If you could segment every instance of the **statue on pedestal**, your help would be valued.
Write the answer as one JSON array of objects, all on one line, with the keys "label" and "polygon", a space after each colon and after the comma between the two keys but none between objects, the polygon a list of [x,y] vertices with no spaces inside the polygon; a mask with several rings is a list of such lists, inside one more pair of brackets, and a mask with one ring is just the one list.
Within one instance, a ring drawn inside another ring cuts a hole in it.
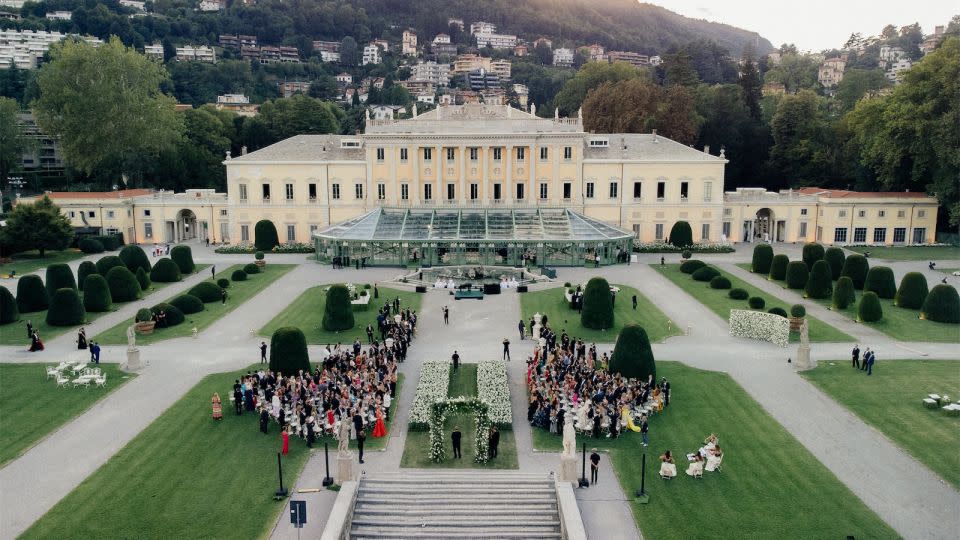
[{"label": "statue on pedestal", "polygon": [[350,422],[344,417],[340,422],[338,432],[338,451],[341,456],[349,453],[350,427]]},{"label": "statue on pedestal", "polygon": [[806,370],[810,369],[814,366],[811,360],[810,354],[809,331],[809,326],[808,322],[805,318],[801,323],[800,332],[800,344],[798,350],[796,366],[797,370]]},{"label": "statue on pedestal", "polygon": [[563,450],[562,452],[564,456],[574,456],[576,452],[576,443],[575,436],[576,438],[574,423],[574,415],[569,413],[565,415],[565,420],[563,428]]},{"label": "statue on pedestal", "polygon": [[136,349],[136,341],[135,326],[130,324],[127,329],[128,350],[132,350]]}]

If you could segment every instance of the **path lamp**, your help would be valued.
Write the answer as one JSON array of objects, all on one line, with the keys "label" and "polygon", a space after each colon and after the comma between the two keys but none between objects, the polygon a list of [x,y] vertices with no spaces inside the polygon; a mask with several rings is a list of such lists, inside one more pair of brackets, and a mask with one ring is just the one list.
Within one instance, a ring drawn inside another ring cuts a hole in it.
[{"label": "path lamp", "polygon": [[638,503],[643,504],[648,504],[650,499],[649,494],[645,492],[645,482],[646,460],[646,451],[642,455],[641,483],[640,489],[635,492],[635,494]]},{"label": "path lamp", "polygon": [[278,468],[279,484],[279,489],[275,493],[274,500],[279,500],[286,497],[289,491],[283,487],[282,464],[281,458],[281,454],[277,453]]},{"label": "path lamp", "polygon": [[590,483],[586,477],[586,445],[584,442],[582,453],[582,475],[578,482],[578,486],[582,488],[585,487],[589,487]]},{"label": "path lamp", "polygon": [[321,484],[325,487],[331,486],[334,482],[333,478],[329,475],[329,462],[328,447],[328,443],[324,442],[324,446],[325,462],[325,466],[326,474]]}]

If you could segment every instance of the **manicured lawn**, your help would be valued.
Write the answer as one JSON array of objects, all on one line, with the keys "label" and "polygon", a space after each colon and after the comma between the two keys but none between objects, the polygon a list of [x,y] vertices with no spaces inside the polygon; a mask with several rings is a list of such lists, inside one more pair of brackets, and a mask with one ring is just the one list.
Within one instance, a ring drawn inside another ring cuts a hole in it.
[{"label": "manicured lawn", "polygon": [[874,366],[871,377],[852,368],[849,360],[839,360],[835,362],[820,362],[816,369],[801,374],[838,402],[844,405],[867,423],[872,425],[954,486],[960,489],[960,454],[956,450],[960,445],[960,418],[947,416],[942,411],[926,409],[920,401],[932,393],[949,396],[954,400],[960,399],[960,361],[900,360],[884,361],[880,359]]},{"label": "manicured lawn", "polygon": [[850,251],[861,253],[870,252],[870,258],[897,261],[921,261],[953,259],[960,260],[960,247],[952,246],[901,246],[897,247],[889,246],[858,246],[844,248]]},{"label": "manicured lawn", "polygon": [[[292,303],[259,331],[260,335],[270,337],[277,328],[294,325],[303,331],[309,344],[322,344],[351,343],[358,337],[365,343],[367,338],[365,330],[368,324],[377,329],[377,311],[386,302],[399,297],[401,309],[410,309],[419,313],[421,304],[422,295],[414,292],[402,291],[385,287],[379,287],[379,299],[372,298],[364,310],[354,310],[355,325],[352,329],[339,332],[326,331],[322,327],[322,322],[326,297],[326,289],[331,285],[327,284],[307,289]],[[373,294],[372,287],[367,294]]]},{"label": "manicured lawn", "polygon": [[[501,429],[498,450],[498,457],[482,465],[474,462],[474,446],[476,438],[476,421],[472,414],[451,414],[446,417],[444,431],[446,439],[446,460],[440,464],[432,462],[429,457],[430,440],[429,431],[408,431],[400,466],[404,468],[493,469],[518,469],[517,451],[513,431],[509,429]],[[451,374],[448,389],[448,396],[454,397],[465,396],[475,396],[477,392],[476,376],[477,372],[477,364],[461,364],[459,371]],[[462,459],[453,459],[452,454],[452,444],[450,440],[450,434],[455,427],[459,427],[462,434],[461,445]]]},{"label": "manicured lawn", "polygon": [[0,364],[0,379],[2,386],[0,393],[0,466],[17,457],[47,435],[69,422],[91,407],[96,402],[128,381],[133,375],[120,372],[117,364],[100,364],[100,369],[108,375],[106,388],[99,388],[92,384],[89,388],[58,388],[54,380],[46,378],[44,364],[32,363],[28,364]]},{"label": "manicured lawn", "polygon": [[[668,330],[668,317],[636,289],[631,287],[617,284],[620,289],[616,296],[614,307],[614,328],[603,331],[584,328],[580,322],[580,314],[569,307],[562,287],[521,294],[521,311],[523,319],[528,322],[535,313],[547,314],[550,327],[559,333],[565,330],[572,337],[582,338],[587,342],[615,342],[621,328],[628,323],[638,324],[644,328],[652,342],[659,342],[667,337],[681,334],[680,330],[673,323]],[[637,309],[633,311],[631,299],[632,295],[637,295],[638,303]]]},{"label": "manicured lawn", "polygon": [[[654,415],[650,422],[650,446],[646,448],[647,460],[646,489],[650,496],[650,504],[631,503],[635,519],[646,539],[732,538],[843,538],[851,535],[857,538],[896,538],[896,534],[726,374],[693,369],[676,362],[657,362],[657,376],[665,376],[672,382],[671,401],[663,414]],[[600,467],[609,467],[612,460],[623,491],[630,495],[640,488],[642,453],[639,434],[631,432],[615,440],[578,437],[578,447],[608,449],[610,453],[602,456]],[[684,474],[687,464],[685,454],[697,450],[710,432],[716,433],[725,454],[722,473],[705,472],[703,479],[694,479]],[[667,482],[658,478],[659,456],[669,449],[675,456],[679,476]],[[561,438],[535,427],[534,447],[560,450]]]},{"label": "manicured lawn", "polygon": [[[226,305],[218,301],[204,304],[204,310],[198,313],[186,315],[185,321],[177,326],[155,329],[153,333],[145,335],[138,334],[137,339],[138,344],[149,344],[168,339],[192,336],[192,328],[202,331],[221,318],[225,316],[293,269],[296,265],[286,265],[270,264],[261,269],[261,273],[249,275],[247,281],[230,281]],[[96,340],[103,344],[123,344],[127,343],[126,330],[133,322],[132,318],[115,326],[96,336]],[[245,265],[239,264],[227,268],[216,274],[214,281],[221,278],[229,279],[233,271]],[[168,303],[173,297],[162,300]]]},{"label": "manicured lawn", "polygon": [[[652,265],[653,268],[725,320],[729,320],[729,313],[731,309],[749,309],[746,300],[732,300],[728,295],[729,290],[719,290],[711,289],[708,283],[695,281],[690,275],[682,273],[679,269],[679,265]],[[809,334],[811,342],[853,342],[854,338],[814,317],[807,315],[809,326]],[[731,282],[733,288],[741,288],[747,291],[751,297],[758,296],[765,300],[764,312],[774,307],[780,307],[788,312],[792,304],[780,300],[766,293],[728,273],[718,269],[722,275],[727,277]],[[791,331],[791,341],[799,341],[799,334]]]},{"label": "manicured lawn", "polygon": [[[285,502],[271,499],[278,485],[276,456],[281,447],[279,427],[271,423],[269,435],[259,433],[257,415],[234,416],[228,400],[237,371],[206,377],[24,533],[23,538],[258,538],[268,534]],[[285,486],[292,486],[308,456],[308,449],[300,439],[290,439],[290,453],[283,459]],[[212,421],[210,399],[215,391],[225,400],[223,421]]]},{"label": "manicured lawn", "polygon": [[[76,249],[69,249],[61,251],[47,251],[42,259],[39,255],[39,252],[35,250],[16,254],[12,256],[10,262],[6,263],[0,264],[0,276],[7,277],[12,271],[19,275],[27,274],[55,263],[66,263],[85,256],[85,254]],[[102,254],[105,256],[110,254],[115,255],[114,251]]]}]

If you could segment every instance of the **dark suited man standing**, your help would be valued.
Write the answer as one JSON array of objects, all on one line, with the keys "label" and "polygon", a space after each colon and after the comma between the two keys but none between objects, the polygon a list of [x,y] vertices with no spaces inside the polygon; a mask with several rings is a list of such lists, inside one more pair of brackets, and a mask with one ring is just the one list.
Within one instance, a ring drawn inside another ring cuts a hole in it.
[{"label": "dark suited man standing", "polygon": [[461,459],[461,444],[462,434],[459,427],[455,427],[451,435],[453,450],[453,457],[457,459]]},{"label": "dark suited man standing", "polygon": [[498,449],[500,437],[499,431],[496,427],[492,427],[489,434],[488,449],[490,459],[498,457]]},{"label": "dark suited man standing", "polygon": [[357,434],[357,445],[359,456],[359,463],[362,464],[364,463],[363,455],[364,449],[364,445],[366,437],[365,431],[361,430]]},{"label": "dark suited man standing", "polygon": [[859,364],[860,349],[858,343],[852,350],[852,366],[857,369],[860,369],[860,362]]},{"label": "dark suited man standing", "polygon": [[454,371],[458,371],[460,362],[460,357],[456,349],[452,356],[452,360],[453,366]]}]

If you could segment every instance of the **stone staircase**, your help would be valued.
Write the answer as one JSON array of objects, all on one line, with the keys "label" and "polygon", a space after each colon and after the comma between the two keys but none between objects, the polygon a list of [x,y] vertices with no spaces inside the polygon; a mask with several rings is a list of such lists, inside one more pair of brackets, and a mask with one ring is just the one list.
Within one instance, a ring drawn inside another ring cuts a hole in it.
[{"label": "stone staircase", "polygon": [[350,528],[350,539],[380,538],[498,538],[561,539],[561,530],[556,491],[554,480],[546,475],[503,472],[469,471],[458,472],[409,471],[405,472],[364,475],[360,480]]}]

